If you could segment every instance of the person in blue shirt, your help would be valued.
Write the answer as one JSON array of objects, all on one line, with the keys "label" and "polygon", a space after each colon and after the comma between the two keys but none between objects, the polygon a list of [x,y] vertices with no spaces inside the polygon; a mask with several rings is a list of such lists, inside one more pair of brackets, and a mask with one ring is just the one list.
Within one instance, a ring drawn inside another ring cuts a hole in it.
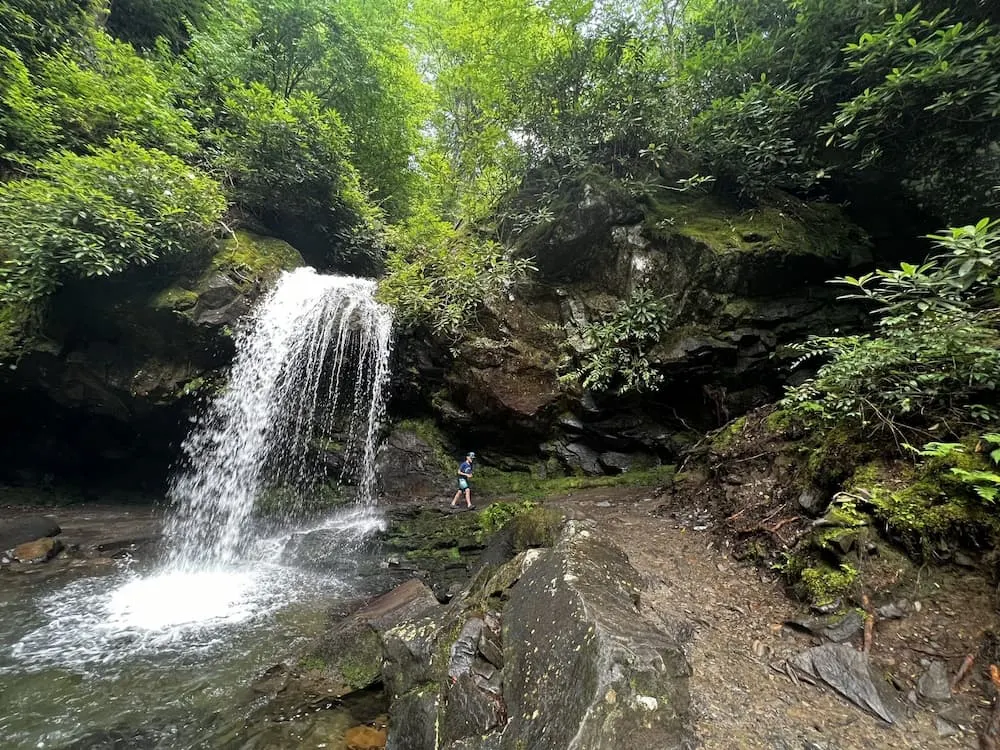
[{"label": "person in blue shirt", "polygon": [[471,509],[475,508],[471,502],[471,490],[469,482],[472,476],[473,469],[472,465],[475,458],[475,452],[470,452],[459,466],[457,475],[458,489],[451,503],[450,507],[454,508],[459,500],[464,490],[467,507]]}]

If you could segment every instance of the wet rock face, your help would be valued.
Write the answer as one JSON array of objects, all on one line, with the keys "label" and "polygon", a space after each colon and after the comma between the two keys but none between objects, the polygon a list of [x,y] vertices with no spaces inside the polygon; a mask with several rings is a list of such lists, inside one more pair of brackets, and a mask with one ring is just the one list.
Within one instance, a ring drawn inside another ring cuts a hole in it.
[{"label": "wet rock face", "polygon": [[594,539],[587,523],[571,524],[553,550],[530,550],[495,570],[485,567],[461,597],[427,617],[397,627],[385,633],[383,678],[391,699],[389,749],[410,750],[437,748],[502,749],[534,748],[596,750],[611,747],[681,748],[689,746],[687,678],[690,672],[678,642],[642,623],[637,616],[639,578],[619,549]]},{"label": "wet rock face", "polygon": [[[873,259],[868,239],[836,206],[784,197],[775,205],[744,209],[712,196],[666,198],[643,202],[623,196],[613,185],[586,179],[572,183],[552,206],[554,220],[518,235],[517,251],[532,258],[540,271],[533,282],[518,286],[509,301],[480,315],[482,330],[475,339],[463,343],[454,359],[445,351],[422,350],[409,356],[422,381],[415,384],[444,424],[480,438],[479,444],[510,452],[511,445],[537,456],[540,444],[560,442],[557,458],[565,470],[614,474],[637,453],[670,460],[683,448],[670,433],[711,429],[779,397],[791,376],[781,346],[810,336],[857,328],[863,321],[858,308],[836,300],[837,291],[824,282]],[[585,357],[591,346],[579,330],[613,311],[637,289],[647,289],[667,305],[670,331],[647,354],[664,379],[656,396],[637,398],[575,392],[560,385],[561,356]],[[627,453],[604,462],[589,453]]]},{"label": "wet rock face", "polygon": [[423,498],[445,498],[454,489],[450,471],[445,471],[431,446],[413,430],[397,429],[390,434],[381,448],[378,457],[378,473],[385,496],[393,501]]},{"label": "wet rock face", "polygon": [[281,269],[303,264],[297,252],[285,243],[240,231],[235,237],[220,242],[213,255],[133,269],[112,278],[68,283],[52,297],[42,333],[13,366],[0,369],[0,398],[10,404],[4,438],[0,440],[0,472],[27,469],[64,476],[90,470],[101,475],[122,476],[147,456],[162,474],[187,426],[185,418],[199,392],[210,392],[212,382],[229,362],[234,351],[230,331]]}]

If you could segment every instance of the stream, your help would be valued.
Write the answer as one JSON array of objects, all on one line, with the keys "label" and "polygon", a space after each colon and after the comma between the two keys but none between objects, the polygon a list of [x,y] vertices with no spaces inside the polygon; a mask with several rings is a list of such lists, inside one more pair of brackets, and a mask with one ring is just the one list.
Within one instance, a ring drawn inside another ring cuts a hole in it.
[{"label": "stream", "polygon": [[[328,625],[330,608],[386,586],[377,576],[358,574],[358,564],[366,558],[357,550],[335,571],[304,566],[286,556],[295,546],[296,536],[283,535],[258,541],[253,561],[193,572],[165,569],[154,564],[152,549],[120,560],[100,571],[64,569],[50,574],[5,574],[0,591],[0,747],[5,749],[114,747],[176,749],[226,746],[253,706],[252,681],[270,666],[291,657]],[[318,527],[323,534],[361,539],[382,526],[379,516],[362,510],[351,510],[332,517]]]}]

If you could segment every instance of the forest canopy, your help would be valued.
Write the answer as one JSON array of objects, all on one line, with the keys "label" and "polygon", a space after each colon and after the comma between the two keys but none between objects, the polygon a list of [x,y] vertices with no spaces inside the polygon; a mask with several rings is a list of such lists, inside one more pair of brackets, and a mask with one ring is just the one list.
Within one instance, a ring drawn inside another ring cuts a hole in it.
[{"label": "forest canopy", "polygon": [[[108,273],[160,257],[145,250],[165,230],[151,205],[138,208],[102,187],[124,168],[110,156],[121,153],[163,182],[176,179],[181,164],[201,197],[188,220],[201,237],[236,223],[253,223],[300,246],[313,263],[336,268],[338,259],[366,255],[376,269],[388,245],[395,279],[385,294],[416,318],[433,318],[435,306],[402,278],[431,287],[442,256],[495,275],[467,287],[500,290],[517,265],[505,261],[504,239],[546,218],[553,192],[572,175],[600,173],[635,194],[712,179],[712,189],[751,204],[779,190],[810,198],[912,205],[938,225],[974,222],[997,204],[1000,170],[1000,10],[989,0],[911,3],[882,0],[652,0],[641,1],[527,0],[222,0],[0,0],[0,222],[5,228],[0,279],[4,298],[38,305],[65,277]],[[137,211],[135,228],[103,226],[86,240],[77,232],[80,216],[56,208],[70,183],[79,205],[98,204],[119,215]],[[87,266],[95,240],[113,262]],[[535,186],[533,202],[512,200],[527,179]]]}]

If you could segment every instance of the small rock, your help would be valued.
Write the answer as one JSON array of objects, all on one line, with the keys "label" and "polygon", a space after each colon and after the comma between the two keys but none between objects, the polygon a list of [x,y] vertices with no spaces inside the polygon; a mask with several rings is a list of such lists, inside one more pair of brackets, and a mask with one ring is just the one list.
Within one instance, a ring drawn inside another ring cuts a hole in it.
[{"label": "small rock", "polygon": [[827,639],[836,643],[842,643],[850,640],[856,635],[860,633],[864,630],[864,622],[860,614],[855,610],[851,610],[850,612],[834,624],[823,629],[820,634]]},{"label": "small rock", "polygon": [[913,604],[913,608],[915,612],[920,613],[922,609],[922,605],[920,601],[914,601]]},{"label": "small rock", "polygon": [[811,609],[820,614],[831,614],[839,610],[842,605],[842,600],[838,598],[830,602],[819,605],[812,605]]},{"label": "small rock", "polygon": [[905,600],[900,600],[895,603],[890,603],[877,608],[876,613],[880,619],[900,619],[906,617],[906,611],[903,605],[907,604]]},{"label": "small rock", "polygon": [[917,684],[917,690],[920,696],[926,699],[936,701],[945,701],[951,698],[950,682],[946,666],[943,661],[934,661],[920,677]]},{"label": "small rock", "polygon": [[971,556],[959,551],[954,553],[953,562],[958,566],[971,569],[976,567],[976,561]]},{"label": "small rock", "polygon": [[960,734],[960,729],[954,725],[946,721],[939,716],[935,720],[935,725],[940,737],[951,737]]},{"label": "small rock", "polygon": [[344,741],[348,750],[381,750],[385,747],[387,739],[387,732],[383,729],[377,729],[367,726],[363,726],[352,727],[345,732]]},{"label": "small rock", "polygon": [[612,506],[612,504],[608,501],[604,500],[596,503],[596,506],[599,507],[604,508],[608,508]]},{"label": "small rock", "polygon": [[55,556],[63,547],[62,542],[51,537],[46,537],[32,542],[28,542],[17,546],[13,551],[13,558],[18,561],[25,563],[31,563],[44,562]]},{"label": "small rock", "polygon": [[800,494],[798,498],[798,504],[805,512],[811,515],[819,515],[829,503],[829,496],[816,489],[811,487],[807,487]]}]

